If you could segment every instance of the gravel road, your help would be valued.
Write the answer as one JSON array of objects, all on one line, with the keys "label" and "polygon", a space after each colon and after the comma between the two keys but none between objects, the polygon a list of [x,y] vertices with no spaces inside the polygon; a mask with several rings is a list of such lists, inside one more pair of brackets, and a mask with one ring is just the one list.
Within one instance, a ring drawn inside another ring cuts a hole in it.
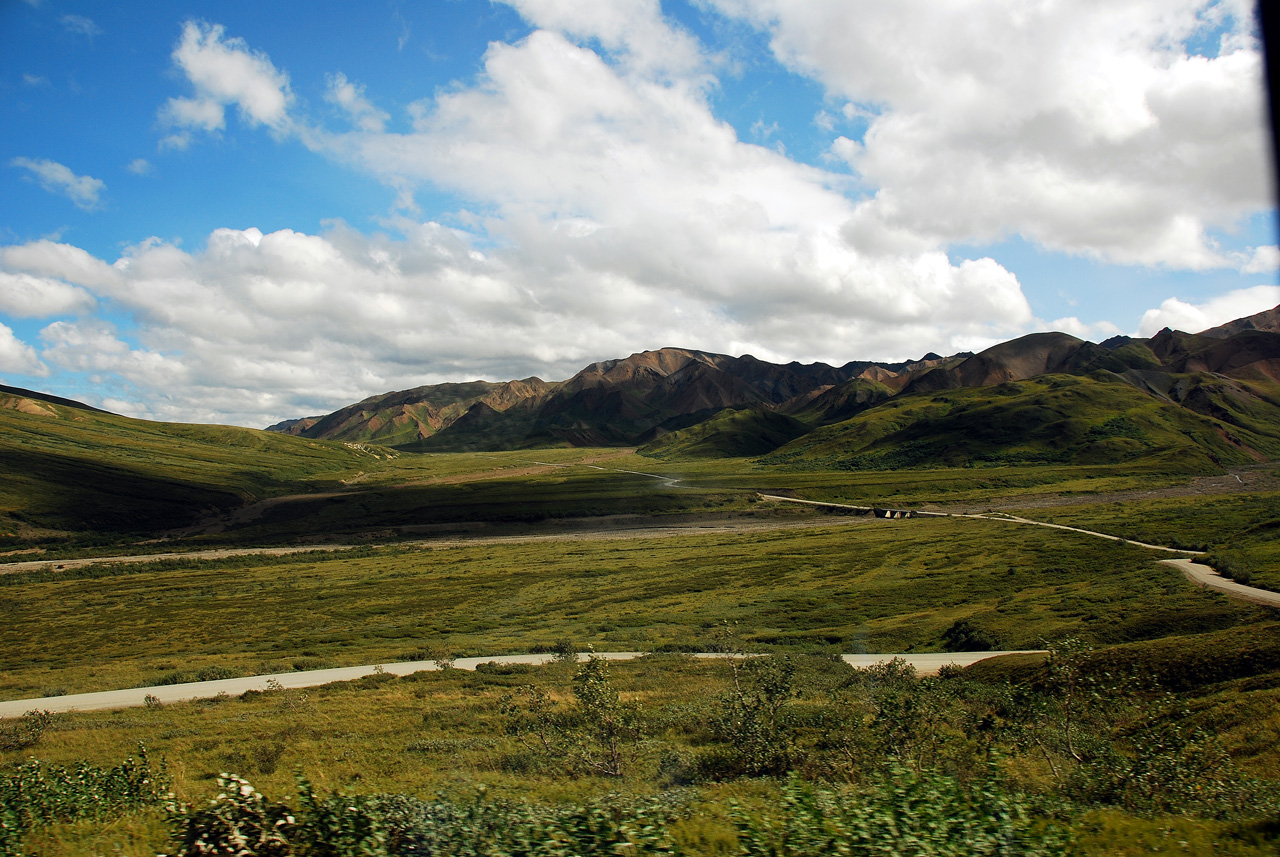
[{"label": "gravel road", "polygon": [[[20,700],[0,701],[0,718],[18,717],[30,710],[46,710],[54,713],[143,707],[149,695],[162,704],[217,697],[221,694],[235,696],[250,690],[267,691],[277,685],[281,688],[303,688],[356,679],[380,673],[402,676],[421,671],[432,671],[440,668],[435,661],[416,661],[285,673],[219,680]],[[842,654],[844,661],[860,669],[900,657],[914,666],[920,675],[935,675],[944,665],[968,666],[979,661],[1010,654],[1040,653],[1035,651],[999,651],[991,652],[908,654]],[[555,659],[552,654],[520,654],[483,657],[457,658],[452,665],[455,669],[473,670],[481,663],[543,665]],[[595,656],[609,660],[629,660],[643,656],[638,652],[603,652]],[[715,653],[696,653],[692,657],[717,659],[734,656]],[[582,654],[578,660],[585,660],[589,655]]]},{"label": "gravel road", "polygon": [[1272,607],[1280,607],[1280,593],[1247,586],[1225,578],[1210,566],[1193,562],[1188,558],[1160,560],[1164,564],[1169,565],[1182,571],[1187,578],[1197,585],[1219,591],[1233,598]]}]

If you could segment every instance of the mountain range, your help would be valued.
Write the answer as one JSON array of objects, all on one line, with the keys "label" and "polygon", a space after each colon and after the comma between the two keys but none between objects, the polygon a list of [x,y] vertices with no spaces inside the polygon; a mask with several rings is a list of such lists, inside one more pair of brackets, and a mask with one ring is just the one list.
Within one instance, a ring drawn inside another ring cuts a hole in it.
[{"label": "mountain range", "polygon": [[1150,338],[1117,337],[1095,344],[1064,333],[1036,333],[1001,343],[976,354],[926,355],[912,362],[783,363],[668,347],[592,364],[562,383],[534,377],[500,383],[480,381],[434,385],[377,395],[327,415],[283,422],[269,429],[310,438],[375,443],[410,452],[488,450],[556,446],[633,446],[658,457],[748,455],[779,463],[821,459],[826,466],[885,467],[930,461],[943,465],[980,461],[1114,460],[1157,453],[1177,454],[1192,441],[1198,457],[1218,462],[1266,458],[1280,453],[1280,311],[1279,307],[1193,335],[1166,328]]}]

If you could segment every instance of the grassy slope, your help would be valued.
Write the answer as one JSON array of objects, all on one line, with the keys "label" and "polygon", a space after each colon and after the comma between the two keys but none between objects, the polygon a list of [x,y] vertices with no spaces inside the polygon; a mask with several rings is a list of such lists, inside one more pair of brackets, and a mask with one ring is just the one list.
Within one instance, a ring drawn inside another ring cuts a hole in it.
[{"label": "grassy slope", "polygon": [[810,428],[797,419],[762,408],[727,409],[697,424],[662,437],[642,447],[640,452],[658,458],[741,457],[765,454],[806,433]]},{"label": "grassy slope", "polygon": [[1133,501],[1103,504],[1083,503],[1047,510],[1030,508],[1024,513],[1030,517],[1083,527],[1102,528],[1108,532],[1141,541],[1149,541],[1176,546],[1183,545],[1235,558],[1253,574],[1252,585],[1280,591],[1280,492],[1260,491],[1255,493]]},{"label": "grassy slope", "polygon": [[0,548],[45,545],[67,547],[126,543],[190,524],[212,513],[225,513],[257,499],[338,491],[342,496],[282,504],[242,525],[203,542],[252,544],[297,539],[337,539],[388,534],[389,529],[465,521],[534,521],[570,516],[676,511],[725,503],[690,492],[663,492],[655,478],[579,468],[571,473],[553,465],[620,456],[617,451],[556,451],[462,455],[393,456],[383,448],[345,445],[235,427],[156,423],[47,403],[37,415],[0,407]]},{"label": "grassy slope", "polygon": [[821,428],[764,458],[765,463],[848,469],[882,469],[923,466],[960,466],[976,463],[1073,463],[1092,464],[1137,461],[1153,463],[1173,471],[1194,472],[1251,460],[1249,453],[1223,436],[1229,430],[1248,446],[1271,455],[1280,453],[1280,439],[1256,430],[1265,417],[1252,411],[1265,410],[1272,426],[1280,424],[1280,414],[1274,406],[1260,401],[1250,402],[1252,427],[1229,425],[1154,398],[1103,372],[1090,377],[1050,376],[986,388],[970,388],[897,397],[850,420]]},{"label": "grassy slope", "polygon": [[187,524],[203,510],[233,508],[250,499],[333,487],[371,458],[370,454],[346,448],[340,444],[312,441],[235,427],[157,423],[49,404],[49,415],[33,415],[0,408],[0,544],[17,544],[42,533],[75,533],[82,538],[107,539],[127,534],[143,535]]}]

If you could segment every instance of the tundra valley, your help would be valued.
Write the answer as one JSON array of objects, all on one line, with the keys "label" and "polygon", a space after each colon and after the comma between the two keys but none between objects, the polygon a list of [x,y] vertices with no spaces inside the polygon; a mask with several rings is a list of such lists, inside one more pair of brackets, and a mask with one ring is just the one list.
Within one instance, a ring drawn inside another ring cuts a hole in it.
[{"label": "tundra valley", "polygon": [[[1261,855],[1280,851],[1280,308],[1212,329],[1090,343],[1061,333],[1036,333],[982,351],[899,363],[787,364],[666,347],[588,366],[569,379],[445,384],[400,391],[260,430],[134,420],[26,389],[0,386],[0,855],[120,854]],[[129,691],[99,706],[83,694]]]}]

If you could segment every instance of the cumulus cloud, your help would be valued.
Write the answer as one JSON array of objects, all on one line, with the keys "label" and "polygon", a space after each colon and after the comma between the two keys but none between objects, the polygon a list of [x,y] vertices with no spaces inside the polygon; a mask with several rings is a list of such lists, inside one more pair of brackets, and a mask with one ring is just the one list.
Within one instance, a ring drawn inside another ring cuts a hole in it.
[{"label": "cumulus cloud", "polygon": [[623,68],[650,76],[665,77],[685,77],[701,71],[704,64],[701,47],[694,37],[664,20],[658,0],[507,0],[524,18],[536,27],[559,32],[597,44],[605,51],[616,56]]},{"label": "cumulus cloud", "polygon": [[224,26],[188,20],[184,26],[179,42],[172,53],[173,62],[186,76],[195,91],[194,98],[170,98],[160,111],[161,122],[180,130],[164,139],[166,145],[182,148],[189,144],[189,130],[218,131],[225,127],[225,107],[235,105],[244,121],[253,126],[263,125],[278,133],[286,132],[290,126],[289,107],[293,99],[287,74],[278,70],[264,54],[251,50],[241,38],[226,38]]},{"label": "cumulus cloud", "polygon": [[1254,248],[1252,253],[1241,256],[1239,270],[1243,273],[1253,274],[1258,273],[1266,273],[1275,274],[1280,272],[1280,248],[1275,245],[1267,245]]},{"label": "cumulus cloud", "polygon": [[91,295],[84,290],[61,281],[22,273],[16,274],[0,271],[0,311],[14,317],[45,317],[72,312],[81,312],[91,308],[95,302]]},{"label": "cumulus cloud", "polygon": [[1064,332],[1082,339],[1097,342],[1124,333],[1119,327],[1109,322],[1086,323],[1081,321],[1077,316],[1058,318],[1044,327],[1049,330]]},{"label": "cumulus cloud", "polygon": [[40,361],[34,348],[17,338],[12,330],[0,322],[0,372],[41,377],[47,377],[50,373],[48,367]]},{"label": "cumulus cloud", "polygon": [[[396,235],[364,235],[338,224],[318,236],[289,230],[218,229],[195,251],[150,238],[107,262],[69,245],[40,242],[7,249],[0,259],[9,274],[55,279],[127,310],[137,322],[136,345],[91,319],[61,320],[45,329],[46,359],[56,366],[118,378],[145,394],[147,416],[261,424],[346,404],[375,392],[449,380],[565,377],[589,361],[669,344],[782,360],[906,359],[925,351],[976,350],[1039,326],[1015,275],[991,259],[948,255],[948,245],[1018,233],[1047,246],[1119,261],[1190,268],[1264,265],[1269,250],[1227,260],[1206,236],[1209,229],[1264,206],[1256,47],[1241,25],[1230,31],[1217,57],[1190,57],[1178,44],[1196,32],[1205,2],[1125,0],[1070,14],[1059,4],[966,6],[963,14],[919,0],[882,4],[853,0],[720,0],[719,9],[768,33],[781,61],[827,86],[833,151],[851,167],[853,176],[795,162],[778,151],[745,142],[711,110],[714,64],[694,38],[665,19],[657,2],[510,1],[536,29],[517,44],[491,43],[479,74],[411,105],[409,130],[387,131],[388,115],[340,71],[328,78],[326,97],[351,123],[327,132],[294,109],[287,74],[217,25],[188,22],[173,56],[193,90],[160,108],[173,147],[226,128],[226,111],[358,167],[406,195],[425,186],[455,193],[471,211],[452,213],[450,227],[400,217],[387,223]],[[1101,339],[1117,331],[1067,317],[1052,325]],[[1191,308],[1207,316],[1244,314],[1224,303]]]},{"label": "cumulus cloud", "polygon": [[144,158],[136,158],[125,167],[130,173],[141,176],[150,174],[153,170],[152,164]]},{"label": "cumulus cloud", "polygon": [[48,159],[33,159],[25,157],[16,157],[9,162],[11,166],[25,169],[47,190],[67,197],[78,207],[87,211],[97,209],[100,205],[101,195],[107,190],[104,181],[85,175],[77,175],[65,165]]},{"label": "cumulus cloud", "polygon": [[329,76],[325,99],[338,106],[346,112],[352,121],[360,130],[368,132],[382,132],[390,116],[386,112],[379,109],[365,96],[365,87],[349,81],[343,73],[339,72]]},{"label": "cumulus cloud", "polygon": [[30,274],[38,277],[51,278],[77,284],[90,289],[100,289],[114,285],[119,281],[119,274],[116,269],[79,248],[47,239],[43,239],[25,244],[0,247],[0,269],[15,274]]},{"label": "cumulus cloud", "polygon": [[[739,141],[732,128],[714,117],[699,80],[670,80],[615,66],[562,34],[540,29],[517,45],[491,44],[482,77],[474,87],[452,90],[419,105],[412,133],[349,135],[341,139],[342,152],[387,181],[429,182],[456,192],[494,212],[481,225],[487,237],[498,242],[513,284],[535,290],[540,305],[566,312],[602,313],[598,323],[610,324],[607,307],[646,301],[650,320],[658,307],[697,302],[711,313],[696,342],[722,338],[710,332],[741,324],[739,341],[763,344],[772,330],[774,348],[830,359],[847,352],[849,335],[862,337],[864,348],[904,354],[906,324],[935,329],[939,348],[960,325],[984,324],[988,332],[1013,330],[1031,316],[1015,277],[989,259],[952,263],[936,248],[908,254],[860,252],[848,245],[841,230],[855,210],[832,174],[794,162],[771,150]],[[828,320],[819,326],[779,323],[779,316]]]},{"label": "cumulus cloud", "polygon": [[[787,67],[823,83],[832,99],[847,100],[846,115],[860,114],[870,122],[862,138],[836,137],[831,151],[850,166],[870,194],[845,229],[849,239],[862,249],[900,249],[940,243],[990,241],[1015,232],[1045,246],[1123,263],[1201,269],[1231,264],[1215,248],[1207,232],[1269,205],[1261,53],[1250,33],[1252,15],[1249,3],[1202,0],[1131,0],[1086,4],[933,3],[922,0],[882,3],[871,0],[712,0],[715,7],[768,33],[774,53]],[[1183,44],[1209,27],[1231,24],[1216,57],[1189,55]]]},{"label": "cumulus cloud", "polygon": [[[608,240],[609,230],[595,230],[597,245],[577,248],[584,235],[532,221],[527,226],[542,238],[566,245],[546,248],[539,268],[525,244],[482,252],[470,236],[434,223],[401,223],[405,237],[367,236],[339,225],[322,235],[219,229],[197,253],[154,239],[135,245],[111,265],[69,245],[40,242],[8,248],[0,259],[11,277],[58,279],[129,312],[136,322],[133,345],[98,319],[58,320],[44,329],[44,359],[57,368],[109,378],[139,392],[140,415],[266,425],[286,415],[335,408],[375,392],[449,380],[505,379],[533,374],[560,380],[593,360],[667,343],[770,358],[844,360],[876,350],[910,357],[921,339],[955,350],[1002,337],[1031,318],[1015,278],[988,259],[954,265],[942,254],[868,264],[857,270],[858,289],[839,280],[848,262],[836,242],[792,236],[791,247],[811,244],[790,285],[775,271],[759,271],[744,293],[718,293],[675,286],[661,289],[637,278],[636,258],[612,270],[590,259],[638,249]],[[927,284],[904,303],[892,294],[909,277]],[[788,252],[786,242],[764,250],[766,254]],[[743,245],[707,248],[720,255]]]},{"label": "cumulus cloud", "polygon": [[1197,305],[1175,298],[1166,299],[1159,308],[1147,310],[1140,321],[1138,336],[1151,337],[1164,327],[1194,333],[1217,326],[1238,318],[1249,316],[1280,305],[1280,286],[1259,286],[1236,290]]}]

